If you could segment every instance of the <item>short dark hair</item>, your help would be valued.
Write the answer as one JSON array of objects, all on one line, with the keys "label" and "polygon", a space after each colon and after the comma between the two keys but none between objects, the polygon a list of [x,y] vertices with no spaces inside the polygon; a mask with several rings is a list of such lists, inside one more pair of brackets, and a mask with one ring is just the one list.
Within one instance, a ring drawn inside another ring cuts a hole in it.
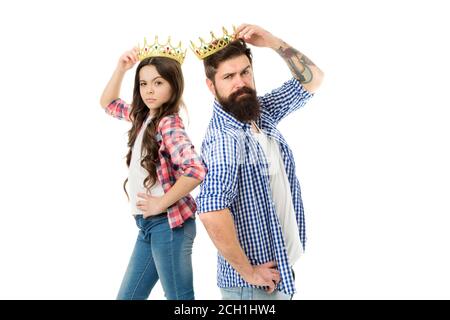
[{"label": "short dark hair", "polygon": [[217,70],[220,64],[225,61],[242,55],[246,55],[252,65],[252,54],[250,48],[247,47],[245,41],[238,39],[231,42],[223,49],[219,51],[204,59],[203,64],[204,62],[205,73],[207,78],[214,82],[214,78],[217,72]]}]

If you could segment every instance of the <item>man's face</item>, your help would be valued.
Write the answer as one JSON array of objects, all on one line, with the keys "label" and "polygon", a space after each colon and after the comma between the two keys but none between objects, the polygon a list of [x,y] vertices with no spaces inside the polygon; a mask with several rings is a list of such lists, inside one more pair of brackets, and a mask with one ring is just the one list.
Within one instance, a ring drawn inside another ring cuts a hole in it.
[{"label": "man's face", "polygon": [[222,106],[225,111],[231,114],[238,120],[242,122],[246,122],[258,119],[260,112],[260,107],[257,99],[251,63],[246,55],[243,55],[227,60],[221,63],[218,68],[213,82],[207,78],[207,84],[210,90]]}]

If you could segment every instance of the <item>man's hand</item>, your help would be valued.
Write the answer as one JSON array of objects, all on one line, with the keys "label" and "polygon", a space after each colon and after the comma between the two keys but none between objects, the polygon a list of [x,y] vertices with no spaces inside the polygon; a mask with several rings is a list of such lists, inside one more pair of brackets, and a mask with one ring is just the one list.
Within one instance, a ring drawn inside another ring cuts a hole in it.
[{"label": "man's hand", "polygon": [[271,293],[275,290],[276,286],[280,281],[280,274],[276,267],[276,262],[273,261],[260,265],[253,266],[253,270],[252,274],[244,278],[244,280],[251,284],[260,286],[264,286],[269,287],[265,290],[269,293]]},{"label": "man's hand", "polygon": [[259,26],[246,24],[241,24],[237,29],[237,34],[238,38],[242,38],[245,42],[255,46],[260,47],[277,48],[281,42],[281,40]]},{"label": "man's hand", "polygon": [[322,71],[306,56],[280,39],[271,34],[271,33],[256,25],[242,24],[236,29],[237,37],[242,38],[245,42],[258,47],[266,47],[274,49],[285,61],[290,69],[293,76],[300,81],[306,90],[312,93],[316,91],[320,86],[324,76]]}]

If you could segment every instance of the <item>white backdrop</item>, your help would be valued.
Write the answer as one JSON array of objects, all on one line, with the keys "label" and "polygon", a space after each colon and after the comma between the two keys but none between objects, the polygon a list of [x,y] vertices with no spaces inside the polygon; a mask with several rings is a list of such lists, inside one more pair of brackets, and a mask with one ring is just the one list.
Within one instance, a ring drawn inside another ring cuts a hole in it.
[{"label": "white backdrop", "polygon": [[[99,98],[121,53],[157,32],[162,39],[168,35],[186,42],[201,36],[208,39],[209,29],[220,33],[221,27],[246,22],[260,25],[309,56],[327,74],[323,86],[312,101],[280,124],[280,128],[294,151],[306,210],[308,242],[306,255],[296,264],[298,293],[296,299],[450,299],[449,214],[449,120],[448,75],[450,71],[448,37],[450,25],[443,1],[246,1],[47,1],[17,1],[0,1],[0,31],[1,35],[0,84],[3,115],[0,120],[1,151],[0,180],[0,299],[114,299],[137,234],[122,188],[127,172],[125,161],[128,124],[109,117],[100,109]],[[189,120],[187,129],[198,151],[211,114],[212,98],[205,85],[202,64],[190,51],[184,65]],[[198,234],[193,251],[196,298],[201,299],[220,299],[215,279],[216,251],[198,220]],[[288,68],[277,54],[268,49],[254,48],[254,68],[259,95],[277,86],[290,77]],[[124,80],[122,97],[130,102],[134,69]],[[159,284],[150,297],[156,299],[164,298]]]}]

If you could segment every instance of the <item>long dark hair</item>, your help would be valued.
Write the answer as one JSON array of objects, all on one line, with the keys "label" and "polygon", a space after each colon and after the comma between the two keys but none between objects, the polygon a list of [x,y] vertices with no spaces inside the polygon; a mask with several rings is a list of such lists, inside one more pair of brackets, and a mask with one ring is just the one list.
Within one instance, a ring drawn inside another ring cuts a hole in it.
[{"label": "long dark hair", "polygon": [[[139,73],[142,68],[150,65],[154,66],[163,79],[169,82],[172,92],[170,99],[159,108],[145,130],[142,143],[142,155],[141,166],[148,171],[148,175],[144,181],[144,187],[148,190],[158,181],[156,169],[159,162],[158,149],[159,151],[159,145],[156,139],[158,125],[161,119],[166,116],[178,113],[183,104],[182,97],[184,86],[184,80],[180,64],[176,61],[172,59],[163,57],[153,57],[142,60],[136,70],[130,116],[132,127],[128,133],[129,140],[128,145],[129,149],[126,158],[127,167],[129,167],[131,159],[133,145],[142,126],[150,111],[142,99],[140,92],[140,84]],[[123,186],[124,190],[127,195],[126,186],[128,179],[126,179]]]}]

